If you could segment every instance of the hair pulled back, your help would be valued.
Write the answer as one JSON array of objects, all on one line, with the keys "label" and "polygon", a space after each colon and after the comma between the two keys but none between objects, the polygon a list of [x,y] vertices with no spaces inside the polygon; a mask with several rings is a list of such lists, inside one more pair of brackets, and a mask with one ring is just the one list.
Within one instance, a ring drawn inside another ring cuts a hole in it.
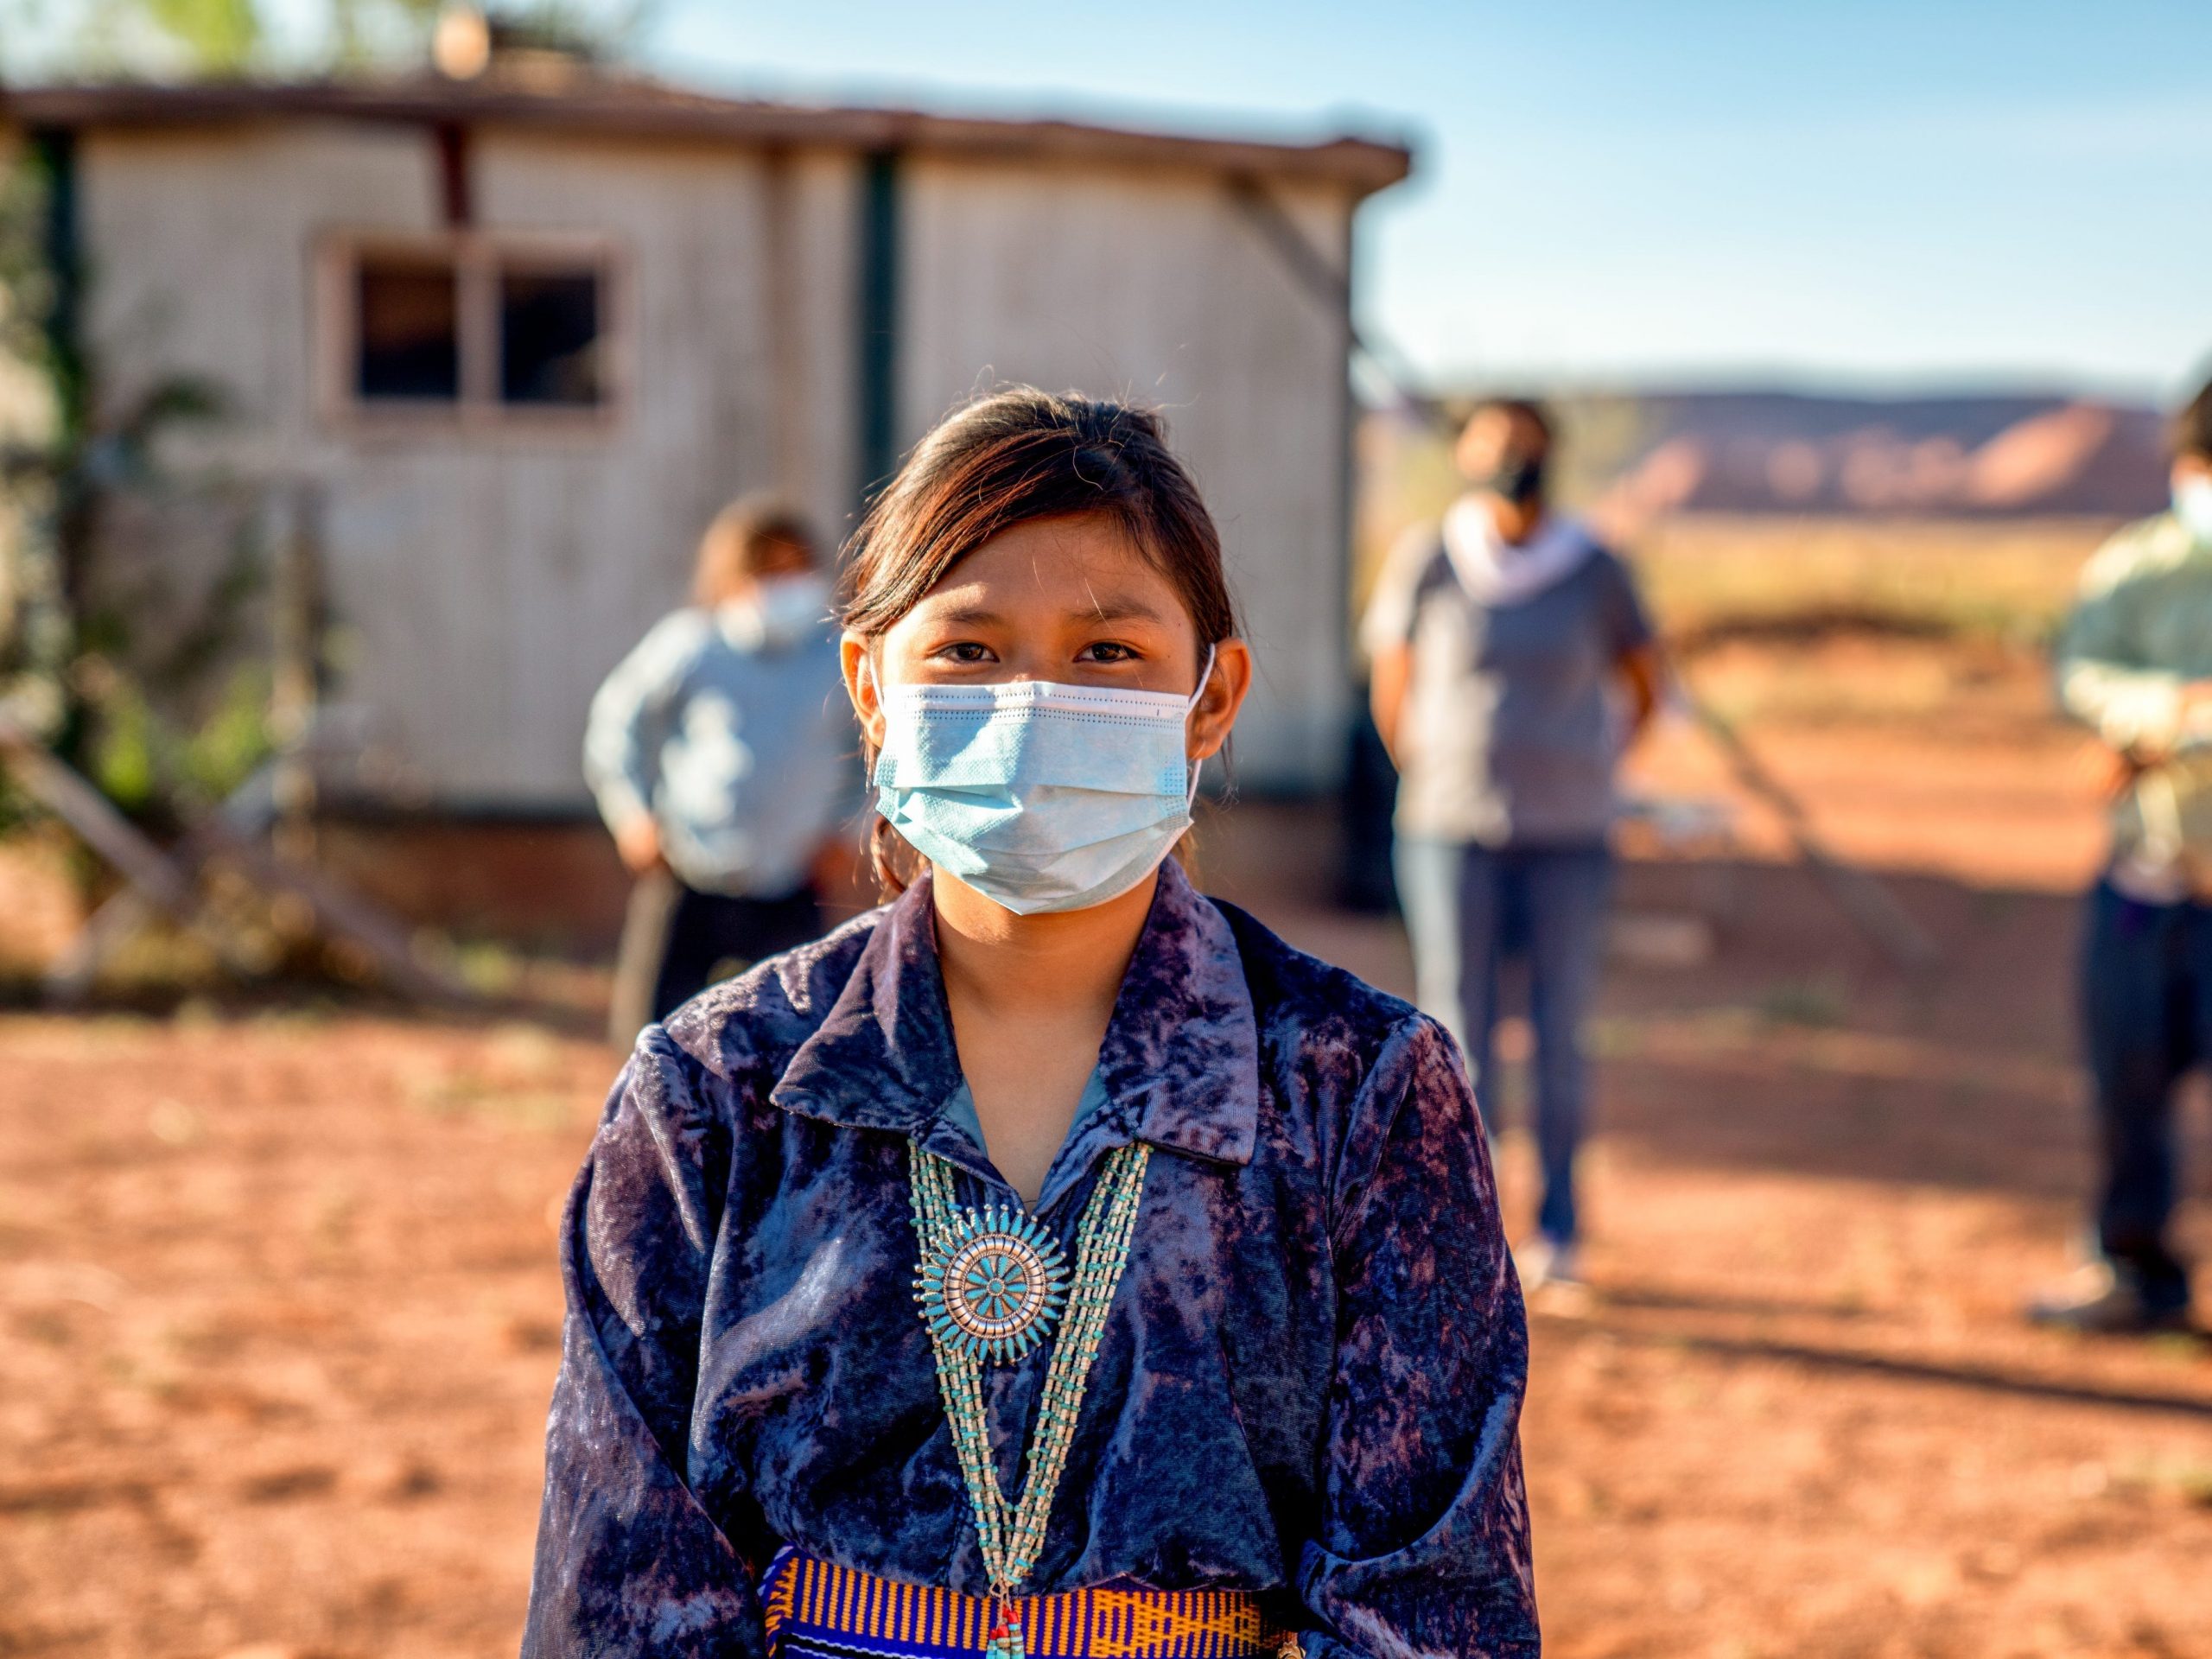
[{"label": "hair pulled back", "polygon": [[759,575],[770,550],[779,548],[796,549],[810,564],[818,563],[814,535],[806,519],[797,509],[772,494],[751,494],[732,500],[721,510],[703,533],[695,562],[693,592],[695,602],[709,607],[725,598],[735,580]]},{"label": "hair pulled back", "polygon": [[2212,461],[2212,381],[2208,381],[2177,414],[2171,425],[2171,444],[2176,457]]},{"label": "hair pulled back", "polygon": [[[1173,586],[1195,627],[1202,648],[1229,639],[1237,630],[1217,529],[1189,473],[1167,446],[1164,421],[1154,411],[1071,391],[1052,394],[1025,385],[993,391],[952,412],[921,441],[869,509],[846,549],[842,615],[846,629],[873,643],[899,621],[968,555],[994,537],[1029,521],[1074,515],[1101,515],[1114,520],[1131,546]],[[905,845],[880,817],[873,827],[871,844],[878,879],[894,893],[907,883],[892,853]]]}]

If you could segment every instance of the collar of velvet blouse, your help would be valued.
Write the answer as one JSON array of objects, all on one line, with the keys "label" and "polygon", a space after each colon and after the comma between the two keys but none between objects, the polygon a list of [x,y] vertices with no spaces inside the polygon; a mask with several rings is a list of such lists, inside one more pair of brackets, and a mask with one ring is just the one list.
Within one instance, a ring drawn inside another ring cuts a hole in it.
[{"label": "collar of velvet blouse", "polygon": [[[1161,867],[1153,904],[1125,976],[1099,1054],[1098,1076],[1108,1102],[1078,1127],[1049,1172],[1037,1207],[1045,1209],[1105,1151],[1132,1141],[1236,1166],[1250,1162],[1256,1135],[1259,1094],[1257,1020],[1229,922],[1170,860]],[[778,1106],[845,1126],[898,1131],[979,1175],[985,1173],[966,1135],[944,1119],[940,1110],[961,1079],[937,950],[927,874],[885,912],[822,1026],[798,1048],[770,1097]]]}]

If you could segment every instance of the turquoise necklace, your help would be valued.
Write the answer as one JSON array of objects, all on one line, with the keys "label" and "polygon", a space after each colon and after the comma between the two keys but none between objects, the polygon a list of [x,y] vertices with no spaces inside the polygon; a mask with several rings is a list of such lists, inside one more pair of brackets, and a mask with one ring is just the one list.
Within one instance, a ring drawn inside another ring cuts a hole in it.
[{"label": "turquoise necklace", "polygon": [[[1027,1648],[1013,1602],[1041,1546],[1110,1305],[1125,1267],[1150,1148],[1136,1142],[1113,1150],[1079,1223],[1072,1283],[1058,1243],[1033,1218],[995,1205],[978,1211],[958,1205],[948,1163],[910,1142],[910,1166],[914,1224],[920,1247],[916,1296],[931,1337],[941,1391],[976,1525],[990,1590],[999,1606],[985,1659],[1020,1659]],[[1026,1448],[1020,1496],[1010,1503],[1001,1491],[990,1452],[982,1383],[983,1364],[1019,1360],[1045,1339],[1057,1324],[1062,1327],[1048,1365],[1035,1429]]]}]

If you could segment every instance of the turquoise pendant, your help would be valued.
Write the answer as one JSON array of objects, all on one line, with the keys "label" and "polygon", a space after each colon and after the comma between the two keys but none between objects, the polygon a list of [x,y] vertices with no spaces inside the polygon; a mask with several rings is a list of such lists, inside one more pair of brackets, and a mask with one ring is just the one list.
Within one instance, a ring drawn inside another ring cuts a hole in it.
[{"label": "turquoise pendant", "polygon": [[1032,1218],[998,1206],[981,1211],[957,1210],[948,1237],[923,1253],[915,1287],[923,1318],[936,1338],[956,1352],[980,1360],[1009,1362],[1020,1359],[1049,1335],[1065,1304],[1067,1277],[1065,1257],[1055,1238]]}]

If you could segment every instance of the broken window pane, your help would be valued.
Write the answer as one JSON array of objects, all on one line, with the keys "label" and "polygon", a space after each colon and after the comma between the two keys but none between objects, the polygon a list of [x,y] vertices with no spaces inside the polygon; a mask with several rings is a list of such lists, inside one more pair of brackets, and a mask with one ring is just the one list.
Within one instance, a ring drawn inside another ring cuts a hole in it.
[{"label": "broken window pane", "polygon": [[456,400],[460,392],[459,306],[455,269],[451,262],[433,257],[374,255],[363,257],[356,270],[357,338],[356,391],[360,399]]},{"label": "broken window pane", "polygon": [[601,278],[596,270],[503,270],[499,282],[500,388],[503,401],[512,404],[590,406],[603,401]]}]

